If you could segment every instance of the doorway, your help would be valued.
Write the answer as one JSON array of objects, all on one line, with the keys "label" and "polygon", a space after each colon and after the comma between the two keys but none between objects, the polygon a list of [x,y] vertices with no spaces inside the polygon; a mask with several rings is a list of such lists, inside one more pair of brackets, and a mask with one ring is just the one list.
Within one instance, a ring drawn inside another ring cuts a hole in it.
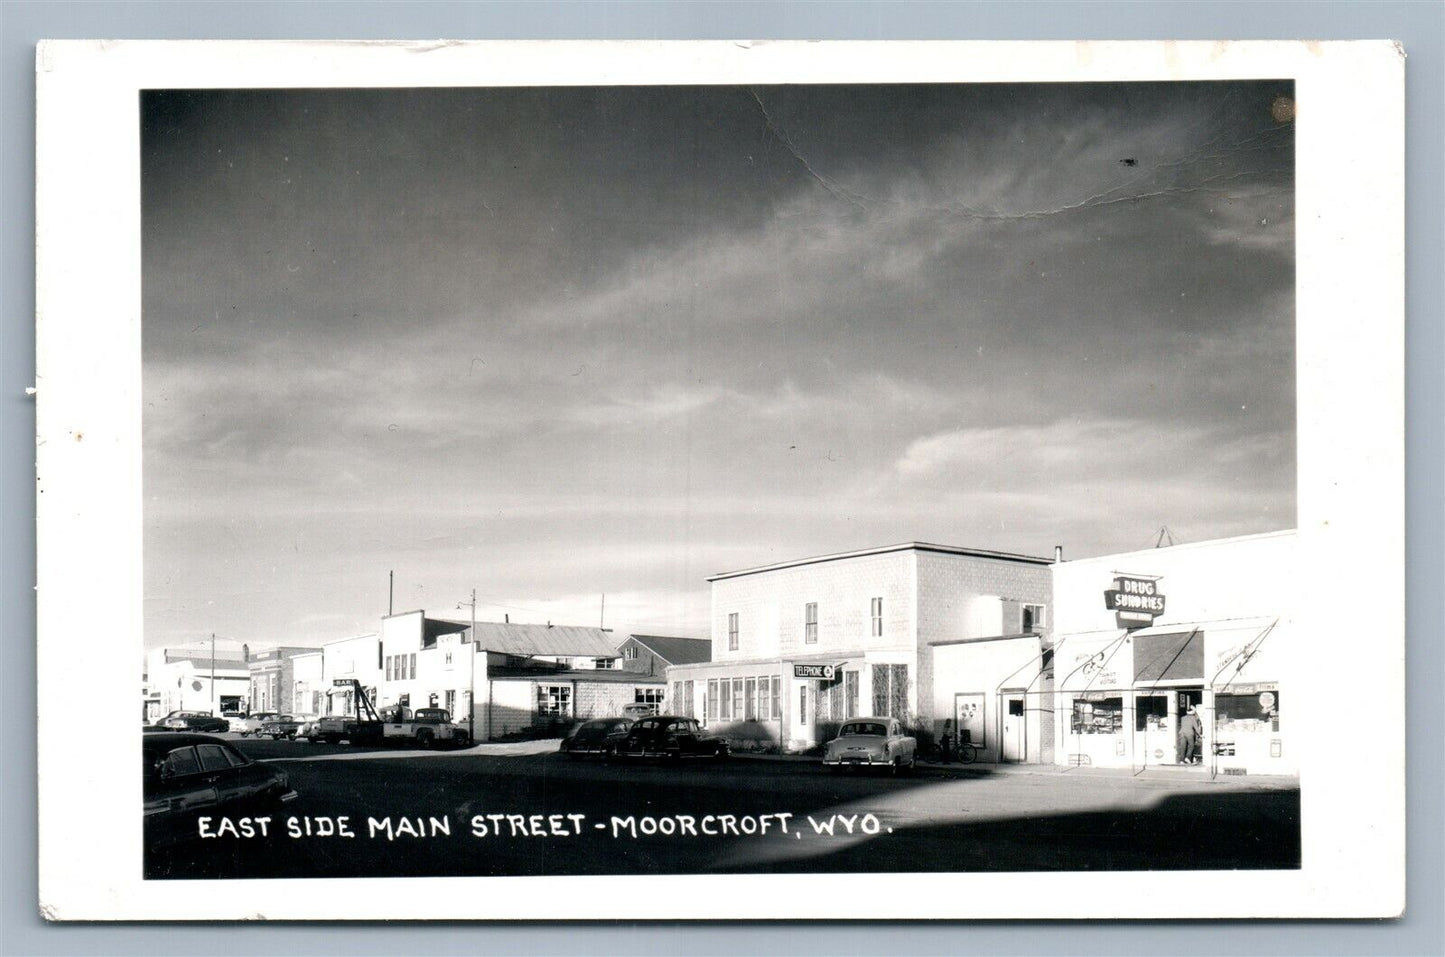
[{"label": "doorway", "polygon": [[[1175,763],[1184,766],[1204,766],[1203,756],[1206,740],[1203,718],[1203,687],[1184,687],[1173,689],[1170,694],[1171,716],[1176,733]],[[1192,752],[1185,744],[1185,731],[1192,722],[1196,730]],[[1191,708],[1194,712],[1194,718],[1190,717]]]},{"label": "doorway", "polygon": [[1001,761],[1008,763],[1022,763],[1027,757],[1027,747],[1025,694],[1021,692],[1006,692],[1001,695],[1000,719],[1001,723]]}]

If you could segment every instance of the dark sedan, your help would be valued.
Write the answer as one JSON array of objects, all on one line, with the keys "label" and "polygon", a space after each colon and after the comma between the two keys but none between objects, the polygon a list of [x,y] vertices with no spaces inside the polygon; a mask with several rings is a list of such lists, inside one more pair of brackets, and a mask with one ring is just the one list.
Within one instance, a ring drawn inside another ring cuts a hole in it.
[{"label": "dark sedan", "polygon": [[610,755],[625,736],[633,723],[632,719],[623,717],[590,720],[578,725],[560,744],[559,751],[575,756],[582,755]]},{"label": "dark sedan", "polygon": [[221,733],[229,730],[229,720],[217,717],[208,712],[190,711],[173,711],[160,723],[167,729],[171,730]]},{"label": "dark sedan", "polygon": [[672,716],[654,716],[636,721],[616,745],[614,755],[618,757],[651,757],[678,760],[684,758],[704,758],[721,759],[729,754],[727,741],[703,730],[697,721],[691,718]]},{"label": "dark sedan", "polygon": [[268,736],[275,740],[283,738],[294,739],[302,723],[302,719],[290,714],[286,715],[276,715],[268,718],[263,721],[257,734],[259,736]]},{"label": "dark sedan", "polygon": [[267,815],[297,797],[283,771],[252,760],[216,737],[190,733],[143,734],[143,777],[145,840],[150,848],[199,836],[200,819],[207,816],[214,831],[223,817],[235,822],[256,815]]}]

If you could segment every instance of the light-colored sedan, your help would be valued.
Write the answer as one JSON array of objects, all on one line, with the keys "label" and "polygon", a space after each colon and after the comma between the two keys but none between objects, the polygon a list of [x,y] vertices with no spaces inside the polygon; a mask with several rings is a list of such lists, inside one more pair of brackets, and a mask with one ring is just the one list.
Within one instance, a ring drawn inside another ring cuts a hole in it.
[{"label": "light-colored sedan", "polygon": [[256,712],[238,721],[231,721],[231,729],[239,732],[242,737],[260,733],[264,722],[277,717],[277,713],[271,712]]},{"label": "light-colored sedan", "polygon": [[853,718],[843,723],[836,738],[825,746],[823,766],[831,771],[849,767],[887,768],[895,774],[912,771],[916,758],[916,739],[904,733],[898,719],[882,717]]}]

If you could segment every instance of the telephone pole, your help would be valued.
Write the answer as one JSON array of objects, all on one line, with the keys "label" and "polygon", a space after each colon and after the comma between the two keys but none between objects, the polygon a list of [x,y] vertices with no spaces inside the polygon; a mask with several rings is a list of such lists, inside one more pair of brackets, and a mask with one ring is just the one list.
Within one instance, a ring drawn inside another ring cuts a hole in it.
[{"label": "telephone pole", "polygon": [[210,661],[210,696],[212,699],[211,715],[218,716],[219,708],[219,700],[216,693],[215,674],[215,647],[216,635],[212,631],[211,636]]},{"label": "telephone pole", "polygon": [[474,587],[471,591],[470,602],[458,602],[458,608],[465,604],[470,604],[470,629],[468,633],[469,654],[470,662],[468,698],[468,733],[471,744],[475,744],[474,718],[475,714],[475,665],[477,650],[477,642],[475,629],[476,623],[476,591]]}]

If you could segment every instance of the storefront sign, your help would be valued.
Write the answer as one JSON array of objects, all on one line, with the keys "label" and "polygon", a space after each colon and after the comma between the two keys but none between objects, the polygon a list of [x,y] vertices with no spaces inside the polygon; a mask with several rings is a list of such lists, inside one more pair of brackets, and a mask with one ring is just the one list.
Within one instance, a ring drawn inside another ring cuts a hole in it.
[{"label": "storefront sign", "polygon": [[353,679],[334,678],[333,681],[333,687],[351,687],[354,683]]},{"label": "storefront sign", "polygon": [[1120,576],[1112,580],[1111,587],[1104,594],[1107,608],[1115,612],[1118,626],[1127,629],[1147,627],[1165,611],[1165,597],[1158,589],[1158,582],[1152,579]]},{"label": "storefront sign", "polygon": [[795,679],[813,679],[831,681],[835,678],[836,666],[832,665],[809,664],[795,664],[793,667]]}]

